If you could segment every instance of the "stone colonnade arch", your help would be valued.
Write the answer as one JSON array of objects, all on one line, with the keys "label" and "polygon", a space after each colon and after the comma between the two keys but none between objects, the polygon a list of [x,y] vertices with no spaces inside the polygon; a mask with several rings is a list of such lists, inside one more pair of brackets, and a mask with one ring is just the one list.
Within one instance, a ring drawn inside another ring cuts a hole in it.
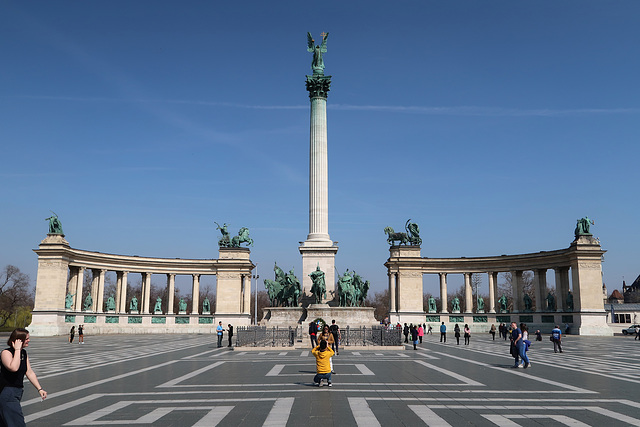
[{"label": "stone colonnade arch", "polygon": [[[390,256],[386,263],[389,280],[389,320],[393,323],[422,323],[426,321],[452,323],[478,323],[478,329],[488,329],[488,324],[515,321],[519,323],[524,320],[537,327],[549,329],[555,324],[568,323],[574,326],[573,331],[583,335],[613,335],[607,324],[602,293],[602,276],[601,263],[604,252],[598,240],[590,236],[580,236],[566,249],[525,254],[467,258],[422,258],[419,246],[391,246]],[[464,313],[449,313],[447,309],[447,278],[448,274],[463,274],[465,280],[464,291]],[[423,307],[423,274],[439,274],[441,304],[440,311],[425,313]],[[478,313],[472,312],[473,298],[470,276],[474,273],[488,274],[489,284],[489,307]],[[509,312],[498,310],[497,277],[499,272],[512,272],[513,309]],[[534,271],[534,299],[536,303],[536,311],[524,311],[522,287],[522,275],[524,271]],[[546,274],[549,269],[555,270],[556,284],[556,307],[552,310],[547,310],[543,303],[547,287]],[[571,277],[573,308],[569,307],[567,301]]]},{"label": "stone colonnade arch", "polygon": [[[63,235],[49,234],[35,251],[38,255],[38,268],[34,309],[30,332],[35,336],[65,335],[73,324],[84,324],[90,333],[203,333],[213,332],[218,321],[235,325],[249,325],[251,321],[250,309],[251,299],[251,272],[255,266],[250,260],[249,248],[220,248],[219,259],[174,259],[131,256],[100,253],[71,248]],[[192,306],[173,314],[175,275],[188,275],[192,277]],[[153,303],[150,299],[151,275],[162,275],[166,277],[168,294],[167,313],[153,314]],[[215,275],[217,279],[215,313],[201,312],[199,298],[200,278],[205,275]],[[129,310],[130,297],[127,293],[128,278],[132,274],[142,274],[142,293],[138,311]],[[106,274],[111,271],[116,273],[115,309],[103,310],[105,301],[104,288]],[[85,270],[92,270],[91,294],[93,300],[90,309],[84,310],[83,284]],[[70,308],[64,307],[67,293],[74,294]]]}]

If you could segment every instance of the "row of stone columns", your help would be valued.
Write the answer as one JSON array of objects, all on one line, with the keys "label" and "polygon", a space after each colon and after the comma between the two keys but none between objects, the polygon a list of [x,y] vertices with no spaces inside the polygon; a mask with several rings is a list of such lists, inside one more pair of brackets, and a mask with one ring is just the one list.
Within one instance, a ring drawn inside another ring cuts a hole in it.
[{"label": "row of stone columns", "polygon": [[[568,310],[566,299],[569,290],[569,267],[560,267],[555,269],[556,287],[556,311],[560,312]],[[533,287],[534,297],[536,304],[536,312],[543,312],[545,307],[543,290],[547,290],[546,269],[535,269]],[[523,294],[522,290],[523,270],[511,271],[512,279],[512,312],[516,313],[525,309],[521,306]],[[399,306],[399,299],[398,272],[390,272],[389,277],[390,313],[402,311],[403,307]],[[498,277],[498,272],[488,272],[489,294],[489,313],[496,313],[496,307],[498,295],[497,287]],[[464,275],[465,305],[464,313],[472,313],[473,301],[473,291],[471,283],[471,273],[461,273]],[[438,273],[440,281],[440,292],[441,308],[439,313],[448,313],[447,273]]]},{"label": "row of stone columns", "polygon": [[[71,267],[68,293],[75,294],[73,306],[73,311],[82,311],[84,299],[83,291],[85,267]],[[103,312],[105,275],[107,270],[92,269],[91,295],[93,300],[91,308],[91,312]],[[126,313],[128,309],[127,301],[128,277],[128,271],[116,271],[116,292],[114,296],[115,301],[116,313]],[[151,279],[152,273],[142,272],[142,283],[141,300],[139,305],[141,314],[150,314],[151,300],[150,302]],[[199,300],[200,274],[192,274],[192,313],[199,313]],[[250,276],[243,276],[243,294],[247,293],[243,299],[243,307],[242,312],[248,314],[250,309],[251,289]],[[167,306],[170,311],[174,304],[175,274],[167,274],[168,297]]]}]

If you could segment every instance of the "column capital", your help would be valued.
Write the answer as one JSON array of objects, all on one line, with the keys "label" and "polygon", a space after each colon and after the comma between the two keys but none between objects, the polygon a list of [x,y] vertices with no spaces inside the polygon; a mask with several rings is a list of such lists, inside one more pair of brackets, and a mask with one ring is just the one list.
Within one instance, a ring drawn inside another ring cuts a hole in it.
[{"label": "column capital", "polygon": [[331,76],[327,76],[313,75],[314,76],[307,75],[306,84],[306,88],[309,92],[310,99],[317,98],[322,98],[326,100],[329,90],[330,90]]}]

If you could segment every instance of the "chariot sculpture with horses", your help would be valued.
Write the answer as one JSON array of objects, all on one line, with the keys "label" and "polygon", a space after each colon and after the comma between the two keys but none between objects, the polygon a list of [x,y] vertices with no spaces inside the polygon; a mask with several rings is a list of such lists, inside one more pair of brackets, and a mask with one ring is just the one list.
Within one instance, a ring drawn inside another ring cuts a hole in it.
[{"label": "chariot sculpture with horses", "polygon": [[218,241],[219,247],[227,247],[238,248],[242,243],[246,243],[251,246],[253,246],[253,240],[249,236],[249,229],[245,227],[240,228],[237,236],[230,237],[228,230],[228,224],[224,223],[221,227],[216,221],[215,223],[217,226],[217,230],[220,230],[222,235]]},{"label": "chariot sculpture with horses", "polygon": [[422,244],[422,240],[419,235],[419,226],[415,223],[411,223],[409,218],[405,224],[405,228],[406,232],[395,232],[392,227],[385,227],[384,232],[388,235],[387,242],[392,246],[396,246],[395,242],[397,241],[399,245],[405,244],[406,245],[413,245],[418,246]]}]

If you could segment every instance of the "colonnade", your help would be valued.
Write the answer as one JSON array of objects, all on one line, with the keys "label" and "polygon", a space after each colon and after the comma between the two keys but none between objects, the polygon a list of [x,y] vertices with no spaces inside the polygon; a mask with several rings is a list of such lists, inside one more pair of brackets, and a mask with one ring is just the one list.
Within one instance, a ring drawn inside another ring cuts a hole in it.
[{"label": "colonnade", "polygon": [[[209,332],[214,319],[239,325],[250,325],[251,283],[251,272],[255,266],[250,260],[249,248],[219,248],[219,259],[169,259],[107,254],[71,248],[63,235],[49,234],[35,251],[38,255],[38,273],[32,323],[30,327],[39,336],[64,333],[68,323],[82,321],[96,324],[93,330],[99,333],[132,332],[143,330],[147,333],[185,331],[184,327],[193,332]],[[176,277],[180,276],[191,276],[191,305],[183,311],[174,312]],[[210,307],[210,312],[202,313],[200,297],[200,283],[202,276],[216,276],[216,307]],[[151,300],[151,278],[158,275],[166,279],[166,308],[162,314],[153,312],[155,302]],[[132,275],[141,274],[141,292],[137,310],[130,310],[130,303],[133,296],[129,285]],[[114,294],[105,295],[106,276],[110,272],[115,272],[116,280]],[[86,300],[85,275],[86,271],[91,271],[90,287],[91,305],[85,310],[84,304]]]},{"label": "colonnade", "polygon": [[[510,312],[517,313],[525,311],[543,312],[547,311],[568,312],[573,311],[575,307],[568,307],[567,298],[570,291],[570,284],[569,277],[570,267],[556,267],[555,272],[556,287],[555,294],[555,307],[550,311],[545,302],[545,296],[550,291],[547,282],[547,269],[533,269],[533,295],[529,295],[533,299],[535,310],[525,310],[522,288],[524,271],[520,270],[510,271],[512,279],[511,283],[512,289],[512,308]],[[448,314],[448,287],[447,276],[453,274],[462,274],[464,278],[464,310],[460,310],[465,313],[472,313],[473,301],[479,296],[473,294],[472,281],[472,275],[477,273],[464,272],[458,273],[451,273],[439,272],[439,287],[440,307],[436,312],[442,314]],[[500,272],[492,271],[487,273],[489,288],[489,303],[488,310],[475,311],[479,313],[496,313],[500,296],[498,292],[498,276]],[[388,272],[389,281],[390,307],[390,313],[402,312],[405,307],[398,303],[399,299],[398,272]],[[409,309],[416,308],[411,305]]]},{"label": "colonnade", "polygon": [[[97,313],[108,312],[104,309],[105,303],[105,297],[104,293],[106,273],[110,270],[102,269],[91,269],[92,275],[90,293],[92,300],[92,304],[89,310],[84,310],[84,302],[86,294],[83,295],[85,271],[89,268],[82,266],[71,266],[69,270],[69,277],[67,293],[73,295],[72,311],[88,311]],[[132,297],[128,284],[129,274],[141,274],[142,278],[141,298],[137,312],[144,314],[153,314],[152,302],[150,298],[152,272],[133,272],[122,270],[116,271],[115,310],[111,311],[117,314],[130,313],[129,304]],[[191,291],[191,307],[186,311],[193,314],[209,314],[200,309],[200,279],[202,275],[193,273]],[[241,279],[242,283],[241,288],[242,295],[240,313],[250,315],[251,291],[250,275],[242,274]],[[180,314],[173,312],[175,292],[175,273],[166,273],[167,301],[167,311],[163,314]]]},{"label": "colonnade", "polygon": [[[386,263],[389,285],[389,318],[391,322],[425,322],[425,315],[450,315],[447,277],[453,274],[460,274],[464,276],[463,299],[454,317],[458,323],[460,316],[469,315],[469,321],[488,322],[490,317],[493,321],[499,316],[506,319],[508,314],[527,313],[527,318],[545,322],[557,321],[563,318],[570,319],[580,334],[595,335],[612,335],[607,325],[602,296],[602,273],[601,266],[603,251],[598,240],[589,235],[581,235],[575,239],[567,249],[515,255],[467,258],[422,258],[420,246],[390,246],[390,255]],[[440,306],[426,313],[423,307],[423,278],[424,274],[437,274],[439,278]],[[474,313],[474,295],[472,285],[472,274],[487,274],[489,286],[488,308]],[[498,306],[502,296],[498,294],[498,275],[502,272],[511,272],[511,306],[508,310]],[[523,274],[526,270],[533,272],[532,295],[528,295],[527,301],[531,298],[531,307],[525,306],[525,294],[523,290]],[[547,282],[547,272],[553,269],[555,277],[555,293],[553,301],[547,299],[550,291]],[[563,313],[556,320],[552,313]],[[442,321],[450,320],[445,316]],[[553,302],[550,308],[548,302]]]}]

